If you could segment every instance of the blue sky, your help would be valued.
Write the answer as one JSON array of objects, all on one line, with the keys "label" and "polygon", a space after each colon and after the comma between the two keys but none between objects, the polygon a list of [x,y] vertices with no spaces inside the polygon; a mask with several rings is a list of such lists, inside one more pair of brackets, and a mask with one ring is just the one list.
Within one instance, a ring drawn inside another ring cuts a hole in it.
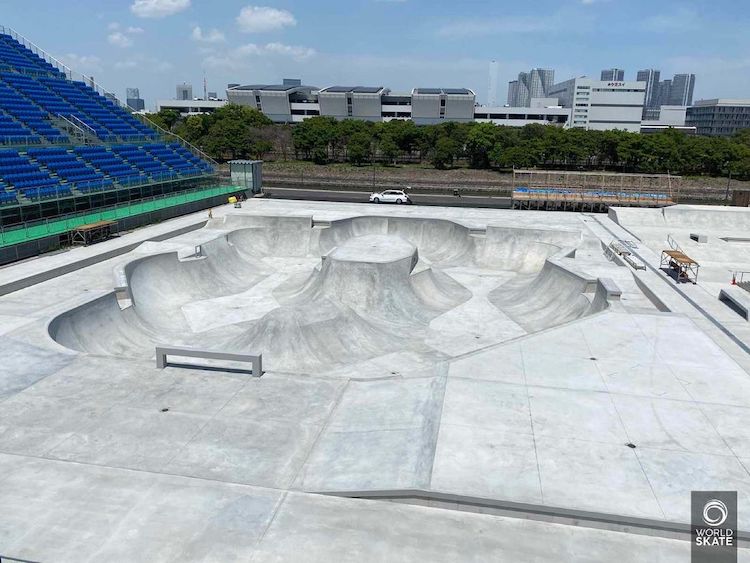
[{"label": "blue sky", "polygon": [[281,2],[221,0],[4,0],[0,24],[8,25],[79,72],[94,76],[97,81],[123,98],[126,86],[139,87],[150,108],[157,98],[172,98],[176,83],[193,83],[195,96],[200,95],[204,71],[211,91],[223,92],[227,83],[276,83],[283,77],[301,77],[304,83],[319,86],[338,84],[384,85],[400,92],[415,86],[469,87],[476,91],[480,103],[487,101],[489,60],[498,60],[498,102],[504,103],[508,82],[520,71],[536,66],[556,69],[557,81],[577,75],[598,76],[601,69],[614,66],[626,69],[626,78],[634,79],[638,68],[660,68],[663,76],[679,72],[696,73],[696,98],[723,97],[750,97],[750,17],[746,0],[714,0],[710,3],[685,0],[535,0],[520,1],[366,0],[286,0]]}]

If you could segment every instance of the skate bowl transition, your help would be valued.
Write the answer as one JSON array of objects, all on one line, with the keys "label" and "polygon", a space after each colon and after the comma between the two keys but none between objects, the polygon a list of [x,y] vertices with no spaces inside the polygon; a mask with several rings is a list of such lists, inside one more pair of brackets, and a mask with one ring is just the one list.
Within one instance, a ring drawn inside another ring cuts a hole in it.
[{"label": "skate bowl transition", "polygon": [[476,231],[449,220],[364,216],[315,224],[310,217],[229,216],[209,223],[205,230],[216,235],[186,256],[173,250],[140,255],[116,268],[113,291],[80,304],[52,319],[47,328],[54,341],[77,352],[152,359],[156,343],[240,353],[262,353],[267,370],[309,373],[327,372],[382,357],[429,364],[485,346],[478,333],[469,341],[468,332],[493,332],[494,342],[512,339],[601,312],[617,301],[620,293],[610,280],[593,278],[577,269],[575,255],[582,236],[578,230],[491,226]]}]

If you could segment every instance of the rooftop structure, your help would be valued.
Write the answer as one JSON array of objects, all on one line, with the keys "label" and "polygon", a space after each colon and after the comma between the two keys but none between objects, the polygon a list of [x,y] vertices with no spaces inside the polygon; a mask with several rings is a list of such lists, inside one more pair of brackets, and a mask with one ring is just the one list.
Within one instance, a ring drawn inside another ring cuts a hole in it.
[{"label": "rooftop structure", "polygon": [[600,79],[603,81],[624,81],[624,76],[625,72],[623,69],[615,68],[607,69],[601,71],[601,75]]}]

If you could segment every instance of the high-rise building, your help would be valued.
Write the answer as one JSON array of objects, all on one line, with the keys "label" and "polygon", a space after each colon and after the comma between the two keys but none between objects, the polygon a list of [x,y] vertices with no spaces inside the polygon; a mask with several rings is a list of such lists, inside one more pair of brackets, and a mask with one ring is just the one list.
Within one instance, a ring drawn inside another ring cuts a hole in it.
[{"label": "high-rise building", "polygon": [[184,83],[181,85],[177,85],[176,90],[176,99],[181,100],[192,100],[193,96],[192,85]]},{"label": "high-rise building", "polygon": [[601,81],[624,81],[624,69],[614,68],[603,70],[601,72]]},{"label": "high-rise building", "polygon": [[657,99],[657,107],[660,107],[662,105],[667,105],[671,95],[672,83],[672,79],[665,79],[659,83]]},{"label": "high-rise building", "polygon": [[695,74],[676,74],[671,81],[671,85],[665,102],[661,105],[684,106],[688,106],[692,105],[695,80]]},{"label": "high-rise building", "polygon": [[137,111],[143,111],[145,108],[145,104],[144,100],[140,98],[139,89],[137,88],[126,88],[126,102],[128,106]]},{"label": "high-rise building", "polygon": [[660,76],[660,71],[653,69],[646,69],[637,71],[637,81],[642,82],[646,82],[646,89],[645,108],[651,108],[658,107],[659,88]]},{"label": "high-rise building", "polygon": [[[530,107],[532,98],[546,98],[549,90],[554,83],[554,70],[535,68],[528,72],[520,72],[517,80],[509,83],[509,91],[508,105],[515,107]],[[514,96],[510,95],[513,90]]]},{"label": "high-rise building", "polygon": [[695,74],[677,74],[671,79],[660,80],[660,70],[647,69],[638,71],[636,80],[646,82],[646,97],[644,109],[644,119],[651,120],[659,119],[659,107],[664,106],[688,106],[692,104],[695,79]]},{"label": "high-rise building", "polygon": [[508,83],[507,104],[512,107],[517,107],[518,91],[518,80],[513,80]]},{"label": "high-rise building", "polygon": [[498,68],[497,61],[492,60],[489,65],[488,89],[488,93],[487,104],[492,107],[497,106],[497,90]]}]

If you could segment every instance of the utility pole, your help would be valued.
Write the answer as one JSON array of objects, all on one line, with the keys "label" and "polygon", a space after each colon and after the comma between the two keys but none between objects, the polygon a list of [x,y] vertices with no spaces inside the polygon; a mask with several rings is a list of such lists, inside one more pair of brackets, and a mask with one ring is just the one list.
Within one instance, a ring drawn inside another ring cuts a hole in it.
[{"label": "utility pole", "polygon": [[728,170],[728,176],[725,194],[724,205],[727,206],[728,204],[729,194],[732,175],[732,171],[730,167]]}]

